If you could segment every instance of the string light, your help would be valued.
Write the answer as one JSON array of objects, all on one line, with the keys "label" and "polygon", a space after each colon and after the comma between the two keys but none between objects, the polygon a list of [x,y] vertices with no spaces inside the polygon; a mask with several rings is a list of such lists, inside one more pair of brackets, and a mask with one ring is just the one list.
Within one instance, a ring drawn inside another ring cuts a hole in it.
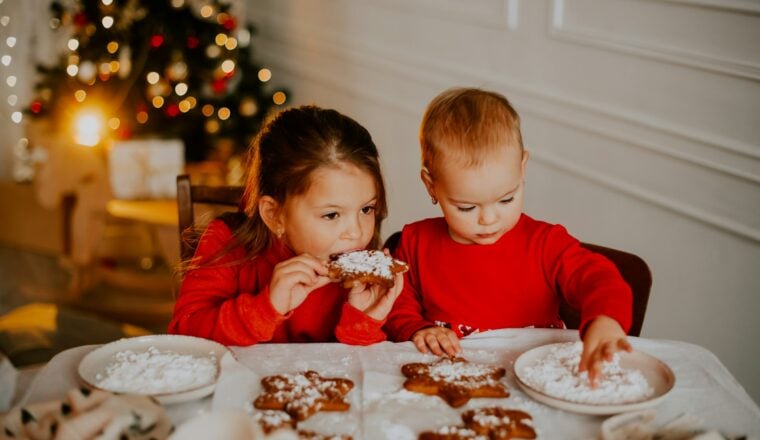
[{"label": "string light", "polygon": [[263,68],[259,70],[258,75],[259,80],[263,82],[266,82],[270,80],[272,75],[270,70],[266,68]]},{"label": "string light", "polygon": [[76,142],[82,145],[87,146],[94,147],[100,142],[104,126],[103,121],[103,117],[101,113],[91,109],[84,110],[77,114],[74,119],[74,137]]},{"label": "string light", "polygon": [[[13,123],[20,124],[23,119],[23,113],[19,111],[12,111],[10,114],[10,119]],[[0,63],[5,66],[10,68],[13,60],[12,54],[3,54],[0,58]],[[15,107],[18,102],[18,96],[14,93],[10,93],[6,99],[7,103],[10,107]],[[6,84],[11,88],[15,87],[17,80],[16,76],[11,74],[6,77]],[[17,39],[13,36],[8,36],[5,41],[8,48],[12,49],[16,44]],[[0,24],[2,27],[6,27],[10,24],[11,18],[7,15],[3,15],[0,19]]]},{"label": "string light", "polygon": [[277,105],[281,105],[285,103],[287,99],[286,95],[283,91],[279,91],[274,93],[272,98],[274,103]]}]

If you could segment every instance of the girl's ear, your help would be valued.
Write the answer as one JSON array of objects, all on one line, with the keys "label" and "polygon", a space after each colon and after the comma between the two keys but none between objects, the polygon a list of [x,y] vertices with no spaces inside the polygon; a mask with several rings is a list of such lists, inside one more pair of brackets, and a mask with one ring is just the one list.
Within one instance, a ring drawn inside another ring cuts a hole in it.
[{"label": "girl's ear", "polygon": [[280,204],[273,198],[265,195],[259,198],[258,207],[261,218],[272,233],[278,236],[282,235],[284,228]]},{"label": "girl's ear", "polygon": [[423,167],[420,174],[422,182],[423,182],[429,195],[433,199],[437,198],[436,197],[434,192],[434,188],[432,178],[427,168]]},{"label": "girl's ear", "polygon": [[522,157],[521,168],[521,172],[523,175],[524,176],[526,165],[529,158],[529,153],[527,150],[523,150]]}]

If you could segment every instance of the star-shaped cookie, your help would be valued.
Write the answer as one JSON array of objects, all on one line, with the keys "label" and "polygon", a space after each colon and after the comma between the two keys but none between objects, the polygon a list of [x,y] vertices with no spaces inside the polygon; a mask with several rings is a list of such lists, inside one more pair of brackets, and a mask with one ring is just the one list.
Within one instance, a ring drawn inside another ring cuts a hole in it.
[{"label": "star-shaped cookie", "polygon": [[345,395],[353,388],[353,382],[347,379],[337,378],[324,378],[314,371],[307,371],[292,375],[287,374],[264,377],[261,381],[264,391],[254,402],[254,406],[259,409],[281,410],[287,412],[294,419],[298,421],[305,420],[318,411],[347,411],[351,405],[344,400]]},{"label": "star-shaped cookie", "polygon": [[431,363],[414,363],[402,365],[401,372],[408,378],[404,383],[404,388],[410,391],[431,395],[437,395],[446,401],[451,407],[459,407],[465,404],[473,397],[486,397],[497,398],[508,397],[509,393],[504,385],[499,381],[506,373],[505,368],[472,363],[460,357],[450,358],[445,357]]},{"label": "star-shaped cookie", "polygon": [[526,412],[498,407],[489,407],[465,411],[461,416],[465,426],[446,426],[434,431],[423,432],[419,436],[419,440],[498,440],[521,439],[536,439],[536,433],[532,425],[532,417]]}]

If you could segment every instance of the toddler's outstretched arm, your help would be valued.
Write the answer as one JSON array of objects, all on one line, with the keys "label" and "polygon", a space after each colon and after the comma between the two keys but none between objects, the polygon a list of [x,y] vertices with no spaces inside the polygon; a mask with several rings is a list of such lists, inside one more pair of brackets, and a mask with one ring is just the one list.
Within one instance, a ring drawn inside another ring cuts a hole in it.
[{"label": "toddler's outstretched arm", "polygon": [[620,351],[632,352],[632,347],[626,338],[626,334],[618,322],[614,319],[604,315],[600,315],[592,321],[588,325],[583,336],[583,352],[580,360],[579,371],[588,371],[590,381],[593,388],[601,370],[603,361],[611,361],[614,353]]}]

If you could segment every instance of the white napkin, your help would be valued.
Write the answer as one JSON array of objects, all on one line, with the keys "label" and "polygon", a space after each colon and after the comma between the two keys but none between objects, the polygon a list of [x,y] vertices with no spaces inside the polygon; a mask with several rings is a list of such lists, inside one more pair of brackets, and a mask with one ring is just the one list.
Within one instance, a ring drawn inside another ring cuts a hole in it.
[{"label": "white napkin", "polygon": [[179,426],[175,432],[170,436],[168,440],[206,440],[215,438],[229,440],[254,440],[258,439],[279,440],[297,440],[298,436],[293,429],[280,429],[265,436],[258,423],[243,411],[235,411],[221,410],[203,414]]},{"label": "white napkin", "polygon": [[0,353],[0,413],[8,411],[15,395],[18,376],[18,372],[7,357],[4,354]]}]

